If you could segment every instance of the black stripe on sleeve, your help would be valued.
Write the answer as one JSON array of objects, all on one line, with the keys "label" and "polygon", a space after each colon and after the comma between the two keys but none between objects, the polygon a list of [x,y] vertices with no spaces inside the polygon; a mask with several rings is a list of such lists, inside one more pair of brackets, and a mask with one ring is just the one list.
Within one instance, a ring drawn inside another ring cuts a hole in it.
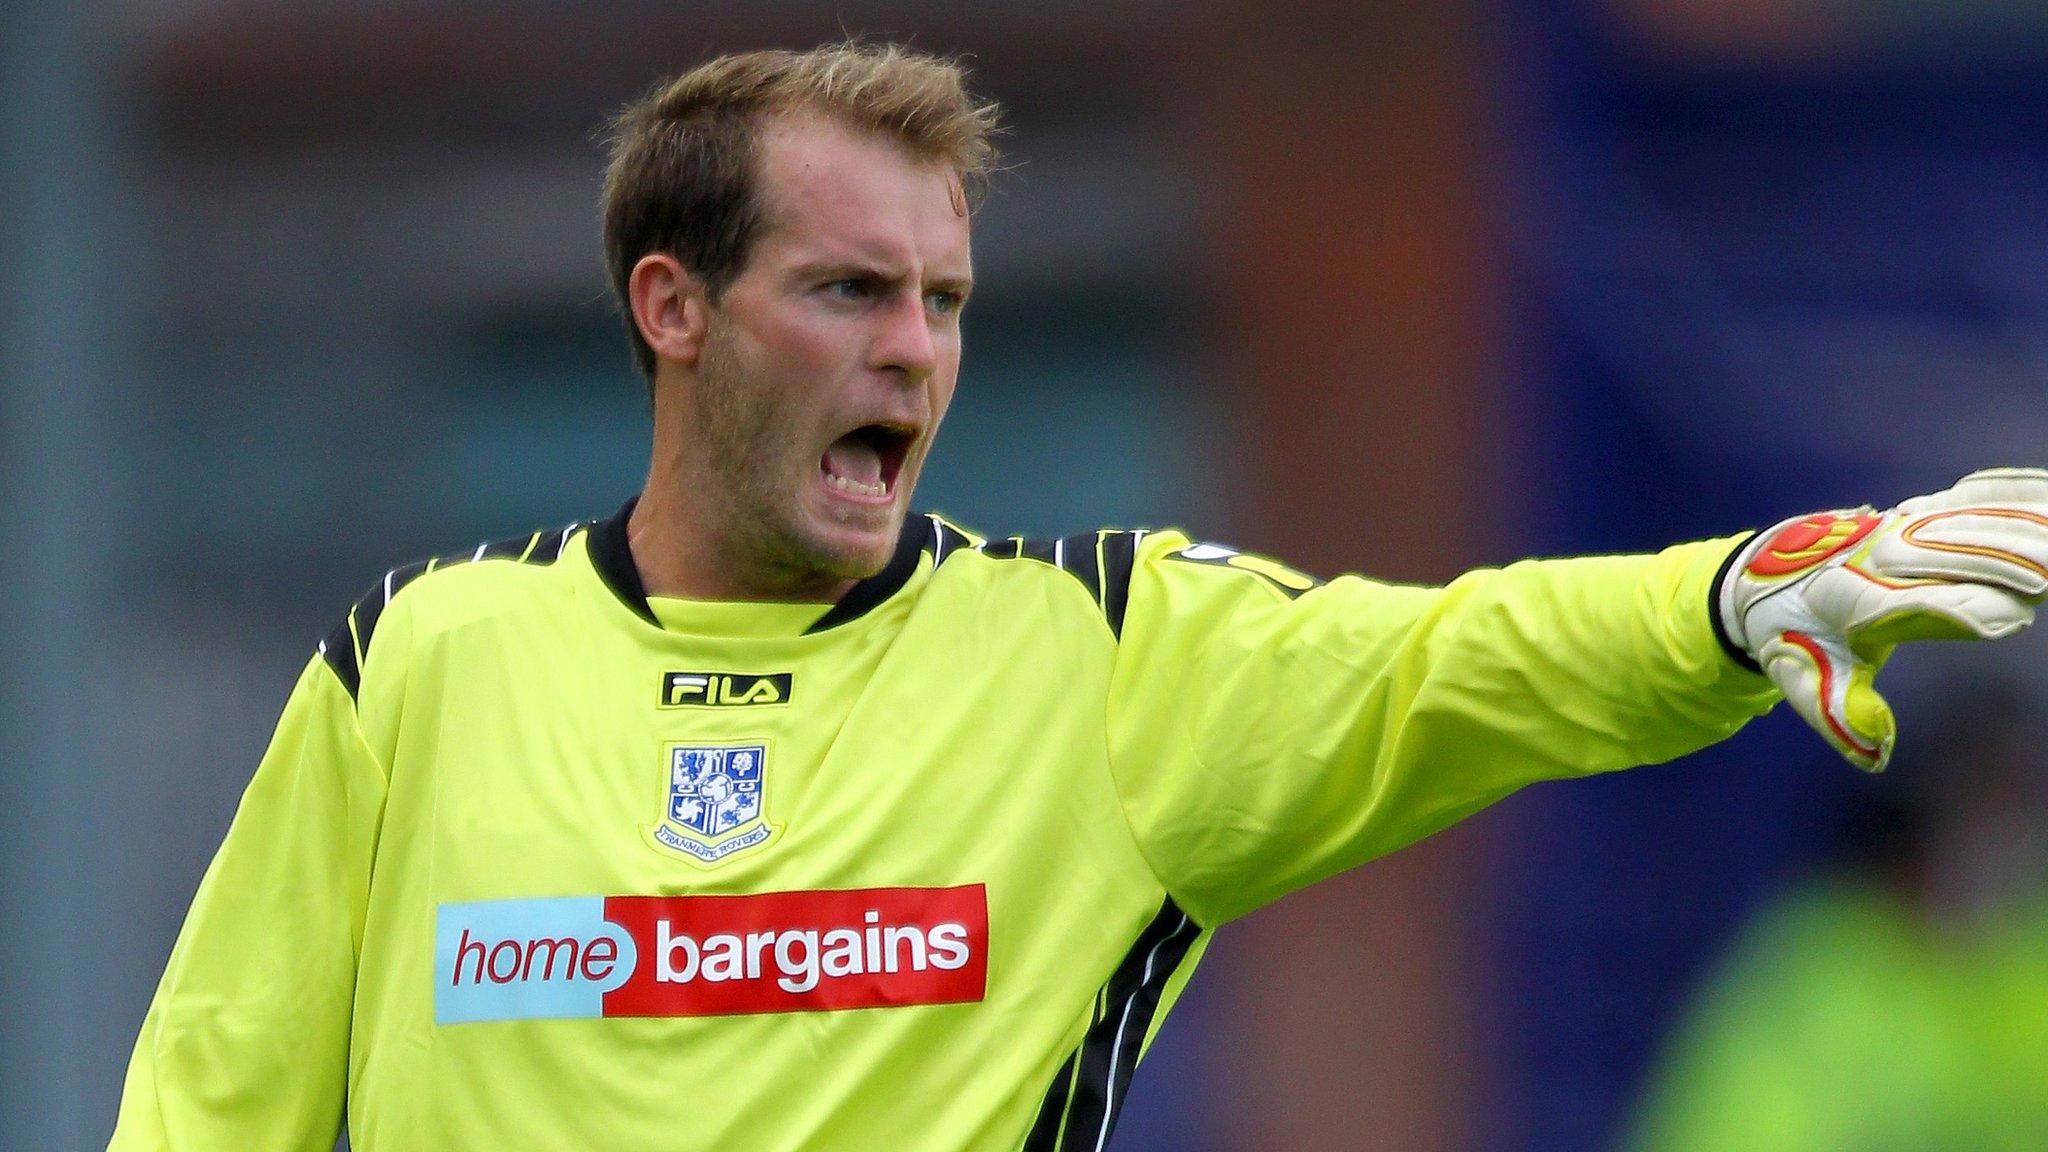
[{"label": "black stripe on sleeve", "polygon": [[1074,577],[1103,612],[1113,634],[1120,638],[1138,542],[1145,532],[1102,530],[1054,538],[1027,538],[1016,536],[986,541],[975,550],[982,555],[995,560],[1032,560],[1056,567]]},{"label": "black stripe on sleeve", "polygon": [[1019,542],[1019,558],[1026,558],[1057,566],[1056,558],[1063,549],[1064,541],[1055,539],[1028,539]]},{"label": "black stripe on sleeve", "polygon": [[1129,586],[1135,568],[1138,544],[1144,533],[1140,531],[1121,531],[1104,534],[1101,544],[1101,561],[1102,607],[1113,633],[1120,639],[1128,601]]},{"label": "black stripe on sleeve", "polygon": [[348,618],[345,618],[319,642],[318,651],[352,699],[358,695],[360,683],[359,663],[356,657],[354,635]]},{"label": "black stripe on sleeve", "polygon": [[560,529],[552,529],[479,545],[472,549],[418,561],[390,570],[355,602],[341,621],[319,643],[318,652],[353,698],[359,694],[362,667],[366,663],[376,625],[391,601],[401,590],[426,573],[457,565],[499,558],[546,565],[558,559],[565,542],[583,526],[579,523]]},{"label": "black stripe on sleeve", "polygon": [[937,514],[928,514],[926,518],[932,526],[932,535],[929,548],[933,555],[935,568],[953,555],[974,548],[973,539]]},{"label": "black stripe on sleeve", "polygon": [[1024,550],[1025,540],[1019,536],[1012,536],[1001,539],[993,539],[985,542],[978,549],[982,554],[995,559],[1019,559],[1025,555]]},{"label": "black stripe on sleeve", "polygon": [[551,564],[558,559],[563,549],[580,524],[573,523],[562,528],[539,533],[532,546],[522,558],[523,562],[538,564]]},{"label": "black stripe on sleeve", "polygon": [[1099,551],[1102,532],[1089,532],[1066,537],[1061,540],[1055,556],[1055,563],[1078,578],[1098,605],[1102,604],[1101,569]]},{"label": "black stripe on sleeve", "polygon": [[1049,1087],[1021,1152],[1099,1152],[1106,1147],[1129,1088],[1141,1049],[1166,985],[1202,931],[1169,897],[1113,973],[1098,1000],[1103,1009]]},{"label": "black stripe on sleeve", "polygon": [[500,558],[517,560],[526,554],[528,548],[536,542],[534,533],[486,543],[471,553],[472,561]]},{"label": "black stripe on sleeve", "polygon": [[428,570],[429,560],[414,562],[391,570],[356,602],[350,613],[354,636],[355,655],[359,663],[366,662],[372,635],[379,619],[392,598],[409,583]]}]

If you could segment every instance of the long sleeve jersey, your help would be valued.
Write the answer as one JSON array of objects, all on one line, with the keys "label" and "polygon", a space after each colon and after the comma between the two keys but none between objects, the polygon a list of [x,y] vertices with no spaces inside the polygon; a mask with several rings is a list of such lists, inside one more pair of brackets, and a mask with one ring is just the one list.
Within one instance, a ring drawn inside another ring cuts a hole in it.
[{"label": "long sleeve jersey", "polygon": [[1709,590],[1733,540],[1684,545],[1654,555],[1525,562],[1430,588],[1308,578],[1273,562],[1169,532],[1098,531],[1054,540],[983,540],[935,516],[912,519],[890,565],[832,606],[650,599],[634,567],[621,514],[392,571],[358,603],[305,668],[176,944],[131,1059],[114,1150],[329,1149],[344,1122],[357,1152],[659,1147],[957,1152],[1104,1149],[1138,1059],[1219,925],[1300,887],[1429,834],[1529,782],[1666,760],[1727,736],[1775,699],[1767,682],[1726,655],[1709,616]]}]

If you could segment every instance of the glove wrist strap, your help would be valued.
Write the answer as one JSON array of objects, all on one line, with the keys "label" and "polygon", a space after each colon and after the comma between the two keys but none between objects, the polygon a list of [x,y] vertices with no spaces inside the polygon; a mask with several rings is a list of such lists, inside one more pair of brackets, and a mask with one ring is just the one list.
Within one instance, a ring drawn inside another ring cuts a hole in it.
[{"label": "glove wrist strap", "polygon": [[1732,598],[1728,593],[1728,582],[1734,578],[1734,571],[1762,533],[1752,532],[1738,543],[1723,561],[1709,587],[1707,610],[1713,624],[1714,635],[1727,653],[1737,664],[1754,673],[1763,674],[1763,669],[1752,654],[1732,636],[1729,630],[1731,623],[1726,607],[1732,603]]}]

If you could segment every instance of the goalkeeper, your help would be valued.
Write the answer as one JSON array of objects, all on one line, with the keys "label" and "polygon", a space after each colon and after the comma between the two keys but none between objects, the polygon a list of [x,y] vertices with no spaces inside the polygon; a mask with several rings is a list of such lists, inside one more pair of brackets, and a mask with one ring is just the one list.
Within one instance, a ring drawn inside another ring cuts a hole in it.
[{"label": "goalkeeper", "polygon": [[714,59],[621,116],[603,201],[607,263],[653,403],[653,456],[643,491],[612,516],[472,548],[385,574],[311,656],[187,917],[137,1041],[111,1146],[118,1150],[329,1149],[344,1124],[357,1151],[662,1147],[908,1151],[1105,1149],[1140,1055],[1218,926],[1290,891],[1427,835],[1526,783],[1665,760],[1725,737],[1782,696],[1854,763],[1881,768],[1895,736],[1872,675],[1901,641],[1999,636],[2025,625],[2048,588],[2048,472],[1993,470],[1887,512],[1848,509],[1650,555],[1523,563],[1430,588],[1308,578],[1280,564],[1162,530],[993,541],[907,508],[961,366],[959,314],[971,291],[970,206],[991,159],[992,108],[967,96],[951,63],[891,48],[840,46]]}]

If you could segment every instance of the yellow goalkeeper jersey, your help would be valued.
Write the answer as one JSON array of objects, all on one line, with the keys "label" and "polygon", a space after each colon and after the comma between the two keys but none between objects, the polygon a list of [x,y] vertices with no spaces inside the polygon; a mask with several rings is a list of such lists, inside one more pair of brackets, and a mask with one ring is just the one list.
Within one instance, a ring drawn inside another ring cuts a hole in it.
[{"label": "yellow goalkeeper jersey", "polygon": [[1525,783],[1667,759],[1728,735],[1775,697],[1722,650],[1708,612],[1709,588],[1733,541],[1683,545],[1653,556],[1526,562],[1425,589],[1344,577],[1323,585],[1273,562],[1164,530],[985,541],[937,517],[913,518],[890,565],[833,605],[697,602],[645,596],[627,544],[620,514],[392,571],[354,607],[305,668],[180,934],[130,1062],[113,1150],[329,1150],[344,1122],[356,1152],[653,1148],[942,1152],[1104,1149],[1138,1060],[1217,926],[1282,894],[1438,830]]}]

